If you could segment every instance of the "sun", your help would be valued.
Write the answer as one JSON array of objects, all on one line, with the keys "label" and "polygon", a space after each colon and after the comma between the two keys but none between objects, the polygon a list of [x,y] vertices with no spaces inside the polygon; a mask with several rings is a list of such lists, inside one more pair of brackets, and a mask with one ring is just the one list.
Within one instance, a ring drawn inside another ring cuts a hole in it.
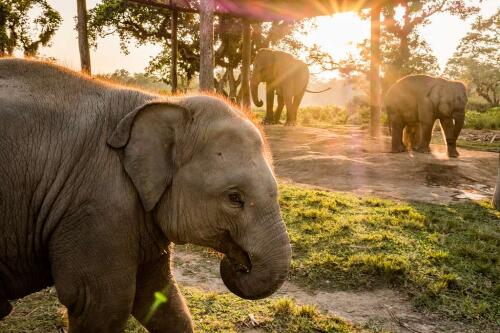
[{"label": "sun", "polygon": [[[311,29],[304,38],[304,42],[309,46],[317,43],[323,50],[331,54],[335,61],[348,58],[351,55],[356,56],[359,52],[356,45],[370,36],[370,26],[368,21],[364,21],[354,12],[336,14],[329,16],[323,16],[315,18],[311,20]],[[315,29],[312,28],[313,24],[317,25]]]}]

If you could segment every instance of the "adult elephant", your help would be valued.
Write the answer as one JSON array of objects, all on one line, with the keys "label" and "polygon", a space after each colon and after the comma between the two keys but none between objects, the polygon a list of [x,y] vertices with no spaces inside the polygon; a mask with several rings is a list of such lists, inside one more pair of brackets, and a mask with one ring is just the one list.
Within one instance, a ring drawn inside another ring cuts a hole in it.
[{"label": "adult elephant", "polygon": [[[432,134],[432,130],[436,119],[439,119],[446,139],[448,156],[453,157],[459,156],[456,146],[456,142],[464,123],[467,100],[466,88],[463,83],[424,75],[410,75],[399,80],[389,89],[385,97],[385,104],[390,122],[392,137],[392,152],[403,152],[410,146],[415,146],[415,150],[421,152],[430,152],[429,146]],[[407,147],[403,143],[403,132],[406,127],[409,134]]]},{"label": "adult elephant", "polygon": [[[9,301],[55,284],[59,300],[68,308],[69,332],[122,332],[130,312],[151,332],[193,332],[190,316],[171,272],[169,243],[191,243],[213,248],[225,254],[220,265],[221,277],[231,291],[243,298],[256,299],[268,296],[280,287],[286,277],[291,258],[289,239],[280,215],[275,177],[265,156],[265,144],[258,130],[244,114],[213,97],[202,96],[171,99],[135,90],[104,84],[52,65],[26,60],[2,59],[0,66],[0,319],[12,310]],[[151,312],[156,292],[164,292],[167,301]]]},{"label": "adult elephant", "polygon": [[[299,106],[305,92],[316,93],[320,93],[329,90],[330,88],[320,91],[311,91],[307,89],[309,78],[309,70],[307,64],[302,61],[296,59],[291,55],[285,52],[264,48],[257,51],[253,64],[253,70],[251,80],[251,93],[254,104],[258,107],[263,106],[263,101],[259,99],[258,92],[258,87],[261,82],[266,82],[266,111],[265,118],[263,122],[267,124],[279,123],[282,111],[285,106],[287,111],[286,116],[286,125],[292,125],[296,124],[297,112]],[[276,94],[278,104],[275,113],[273,109],[274,98]]]}]

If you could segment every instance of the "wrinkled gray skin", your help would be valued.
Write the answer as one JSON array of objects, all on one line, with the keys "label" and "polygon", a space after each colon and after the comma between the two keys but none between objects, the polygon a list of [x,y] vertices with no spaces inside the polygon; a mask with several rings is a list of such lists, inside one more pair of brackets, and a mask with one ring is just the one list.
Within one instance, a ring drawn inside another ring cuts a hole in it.
[{"label": "wrinkled gray skin", "polygon": [[466,89],[463,83],[422,75],[411,75],[403,78],[396,82],[388,91],[385,97],[385,104],[390,122],[392,137],[392,152],[402,152],[407,149],[403,143],[403,130],[407,127],[409,133],[408,137],[409,145],[414,146],[416,151],[427,153],[430,151],[429,145],[435,120],[439,118],[447,143],[449,157],[458,157],[458,152],[456,148],[456,141],[464,124],[465,110],[467,99]]},{"label": "wrinkled gray skin", "polygon": [[[70,332],[121,332],[130,312],[152,332],[192,332],[192,324],[189,312],[171,274],[169,243],[192,243],[213,248],[226,254],[221,263],[221,278],[233,293],[250,300],[265,297],[278,289],[287,275],[291,254],[289,239],[280,216],[275,178],[265,155],[265,145],[259,131],[244,115],[216,98],[203,96],[167,100],[163,97],[105,84],[48,64],[22,60],[2,59],[0,66],[0,319],[12,309],[8,302],[54,284],[60,300],[68,309]],[[167,294],[168,300],[146,321],[156,290]]]},{"label": "wrinkled gray skin", "polygon": [[[296,125],[297,111],[304,94],[306,90],[309,78],[309,70],[307,65],[303,62],[284,52],[264,48],[259,50],[256,55],[253,64],[253,70],[251,78],[251,93],[254,104],[258,107],[263,106],[263,101],[259,99],[258,92],[258,85],[262,82],[266,82],[266,113],[264,123],[269,124],[278,123],[284,106],[286,106],[286,125]],[[278,106],[275,112],[273,112],[274,95],[277,95]]]},{"label": "wrinkled gray skin", "polygon": [[498,168],[497,181],[493,197],[492,202],[493,206],[498,210],[500,211],[500,152],[499,154],[499,159]]}]

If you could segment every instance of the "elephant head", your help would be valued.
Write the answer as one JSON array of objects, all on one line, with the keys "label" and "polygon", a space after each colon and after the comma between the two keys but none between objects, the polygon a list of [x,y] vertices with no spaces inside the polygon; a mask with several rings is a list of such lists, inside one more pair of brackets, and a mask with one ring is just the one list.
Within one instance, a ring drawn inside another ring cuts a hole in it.
[{"label": "elephant head", "polygon": [[261,82],[269,82],[273,76],[275,69],[275,55],[273,51],[269,49],[260,49],[255,56],[253,64],[253,68],[250,85],[251,85],[251,93],[254,104],[258,107],[260,107],[263,105],[263,101],[259,99],[258,94],[258,87]]},{"label": "elephant head", "polygon": [[459,135],[464,124],[465,116],[465,109],[468,99],[465,85],[461,82],[444,80],[445,79],[438,79],[438,81],[432,88],[429,93],[429,97],[433,104],[439,116],[452,117],[454,125],[454,131],[453,129],[455,140]]},{"label": "elephant head", "polygon": [[191,243],[213,248],[224,253],[220,268],[221,276],[227,287],[238,296],[249,299],[256,299],[268,296],[280,287],[287,275],[291,258],[291,250],[288,236],[280,214],[276,182],[266,154],[266,145],[259,131],[244,114],[213,97],[200,96],[181,99],[171,102],[161,101],[149,103],[128,114],[119,123],[108,141],[109,146],[122,149],[122,163],[137,192],[144,210],[160,228],[169,240],[178,244]]}]

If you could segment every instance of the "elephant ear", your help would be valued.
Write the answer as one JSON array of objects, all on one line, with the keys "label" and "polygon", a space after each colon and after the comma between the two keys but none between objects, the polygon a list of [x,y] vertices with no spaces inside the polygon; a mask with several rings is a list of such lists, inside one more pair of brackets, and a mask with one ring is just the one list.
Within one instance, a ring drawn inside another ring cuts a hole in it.
[{"label": "elephant ear", "polygon": [[435,110],[436,110],[442,115],[448,115],[451,111],[447,94],[446,87],[447,82],[441,79],[437,79],[437,82],[432,86],[427,95],[431,101],[433,105]]},{"label": "elephant ear", "polygon": [[175,166],[175,149],[178,133],[188,118],[188,111],[180,106],[164,102],[155,102],[146,104],[134,110],[121,119],[114,131],[107,141],[110,146],[117,149],[123,149],[123,155],[122,162],[138,193],[145,210],[150,211],[154,208],[167,188],[171,183]]}]

